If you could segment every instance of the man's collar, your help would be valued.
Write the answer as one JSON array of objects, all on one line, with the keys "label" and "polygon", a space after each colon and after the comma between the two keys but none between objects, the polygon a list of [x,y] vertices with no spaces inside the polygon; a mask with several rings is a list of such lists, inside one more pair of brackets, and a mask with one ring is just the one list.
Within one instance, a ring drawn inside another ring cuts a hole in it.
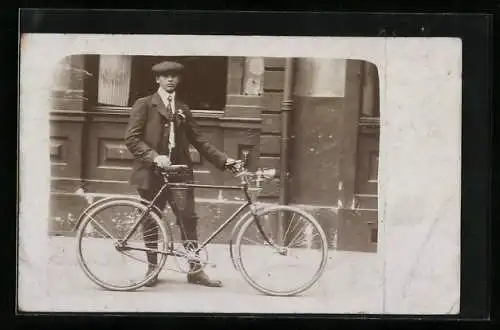
[{"label": "man's collar", "polygon": [[164,88],[159,87],[157,92],[162,96],[166,98],[169,96],[171,96],[174,100],[175,98],[175,91],[171,93],[169,93],[163,89]]}]

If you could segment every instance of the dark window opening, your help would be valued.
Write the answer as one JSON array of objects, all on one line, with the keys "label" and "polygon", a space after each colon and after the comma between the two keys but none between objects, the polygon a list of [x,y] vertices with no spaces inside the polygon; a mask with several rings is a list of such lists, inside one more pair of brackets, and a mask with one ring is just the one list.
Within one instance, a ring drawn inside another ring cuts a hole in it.
[{"label": "dark window opening", "polygon": [[168,57],[146,56],[137,56],[132,59],[131,86],[130,85],[129,107],[134,103],[136,99],[152,94],[159,88],[152,73],[151,69],[153,65],[162,61],[173,60],[182,63],[185,67],[177,93],[180,100],[188,105],[191,109],[202,110],[223,110],[226,102],[227,70],[227,57]]}]

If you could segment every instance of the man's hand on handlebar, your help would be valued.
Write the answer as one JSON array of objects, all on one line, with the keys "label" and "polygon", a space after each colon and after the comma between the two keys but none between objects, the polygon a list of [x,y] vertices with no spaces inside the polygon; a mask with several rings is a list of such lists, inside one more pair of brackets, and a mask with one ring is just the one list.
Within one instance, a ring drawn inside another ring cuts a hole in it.
[{"label": "man's hand on handlebar", "polygon": [[[157,168],[162,169],[167,169],[175,167],[185,167],[185,165],[172,165],[172,164],[168,156],[162,155],[158,155],[154,160],[154,164]],[[243,161],[239,160],[236,160],[232,158],[227,158],[227,159],[224,165],[226,169],[227,169],[234,173],[238,173],[242,169],[243,165]]]},{"label": "man's hand on handlebar", "polygon": [[225,163],[225,165],[226,169],[227,169],[234,173],[238,173],[241,169],[242,165],[242,161],[233,159],[234,158],[228,158]]},{"label": "man's hand on handlebar", "polygon": [[167,156],[163,155],[158,155],[154,160],[154,164],[159,167],[164,169],[168,168],[171,164],[171,162],[169,158]]}]

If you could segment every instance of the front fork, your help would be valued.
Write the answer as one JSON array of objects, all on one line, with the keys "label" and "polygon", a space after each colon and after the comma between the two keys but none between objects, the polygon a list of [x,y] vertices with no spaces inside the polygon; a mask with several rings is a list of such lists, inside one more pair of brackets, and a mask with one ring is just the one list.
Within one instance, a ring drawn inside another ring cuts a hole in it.
[{"label": "front fork", "polygon": [[249,216],[253,217],[255,223],[259,232],[266,242],[267,243],[275,248],[279,254],[284,255],[286,254],[286,248],[277,246],[265,233],[263,228],[259,220],[259,212],[264,207],[259,207],[254,204],[250,205],[251,211],[247,213],[237,222],[232,231],[230,236],[229,247],[230,258],[231,258],[234,267],[237,271],[237,267],[233,251],[233,241],[238,231],[243,223],[246,222]]}]

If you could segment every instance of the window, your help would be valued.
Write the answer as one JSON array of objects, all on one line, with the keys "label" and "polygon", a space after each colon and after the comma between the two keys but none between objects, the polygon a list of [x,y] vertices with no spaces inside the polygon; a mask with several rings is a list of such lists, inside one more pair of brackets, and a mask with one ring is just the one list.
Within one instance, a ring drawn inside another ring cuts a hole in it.
[{"label": "window", "polygon": [[227,57],[170,57],[148,56],[110,56],[106,55],[99,58],[99,77],[97,102],[99,106],[130,107],[137,99],[154,93],[158,87],[151,70],[154,64],[167,60],[174,60],[184,64],[185,68],[178,90],[179,99],[186,103],[191,109],[200,110],[223,110],[226,102],[227,76]]}]

